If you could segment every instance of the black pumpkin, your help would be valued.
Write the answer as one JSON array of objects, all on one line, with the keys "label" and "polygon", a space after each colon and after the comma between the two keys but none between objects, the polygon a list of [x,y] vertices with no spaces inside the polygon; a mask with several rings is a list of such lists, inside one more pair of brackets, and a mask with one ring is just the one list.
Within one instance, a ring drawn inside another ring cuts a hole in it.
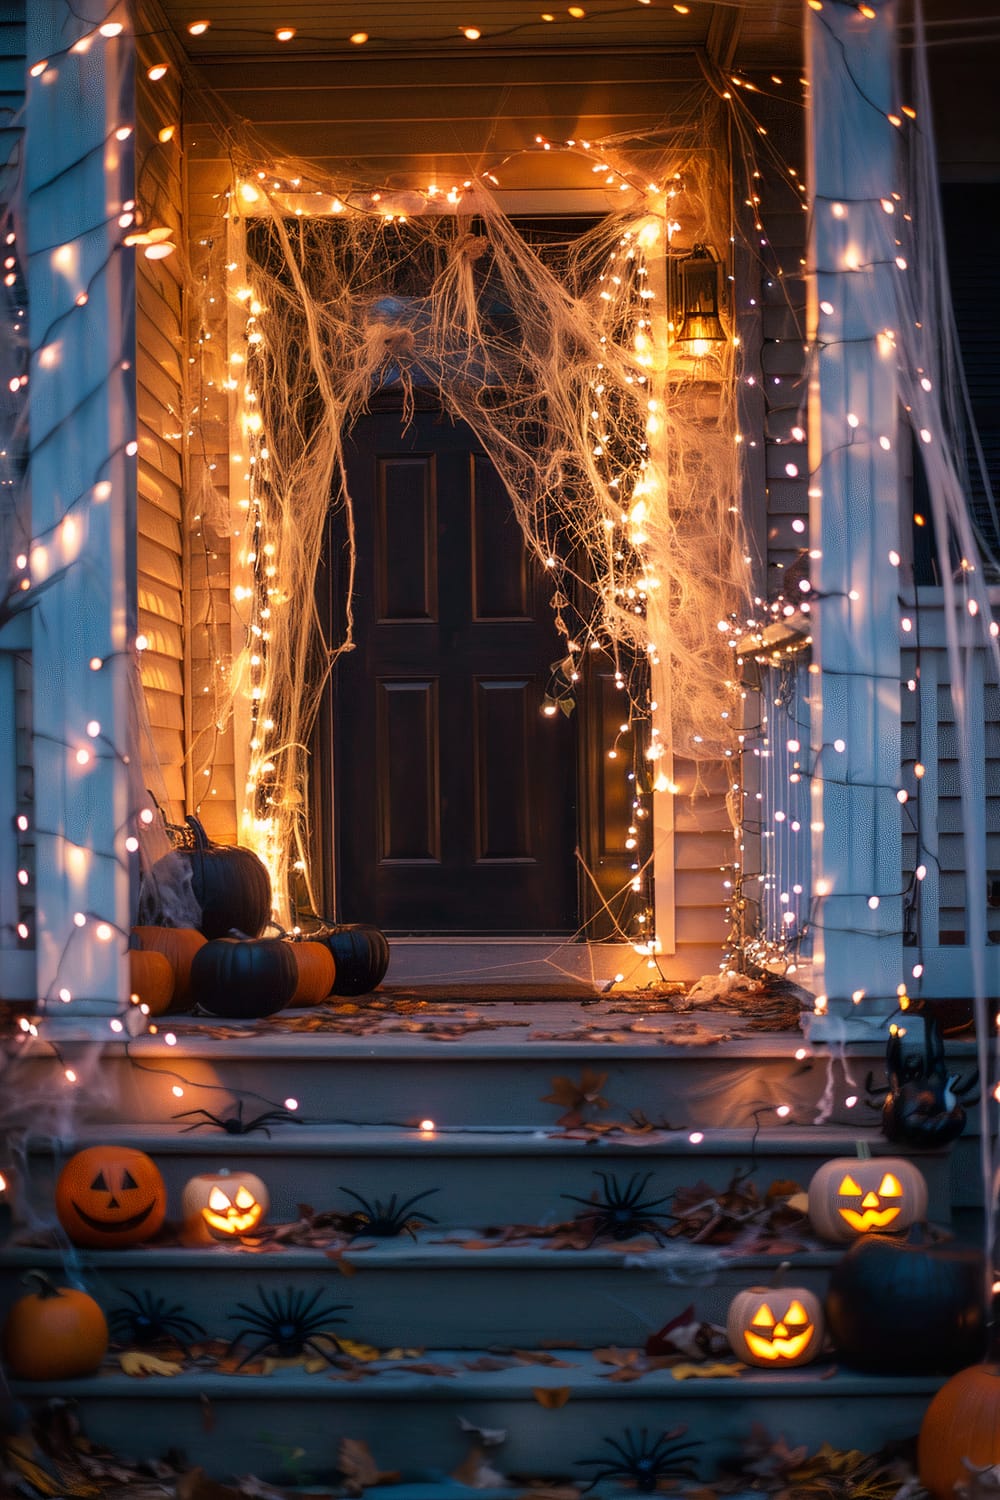
[{"label": "black pumpkin", "polygon": [[282,939],[218,938],[207,942],[197,953],[191,967],[191,992],[202,1010],[212,1015],[230,1018],[259,1018],[275,1013],[288,1003],[295,991],[298,980],[298,964],[291,945]]},{"label": "black pumpkin", "polygon": [[377,987],[387,971],[390,958],[389,944],[383,933],[375,926],[350,922],[350,924],[332,924],[316,932],[308,934],[310,940],[321,942],[329,947],[336,964],[336,974],[332,991],[333,995],[350,996],[366,994]]},{"label": "black pumpkin", "polygon": [[165,919],[157,894],[161,867],[167,888],[176,887],[177,878],[173,871],[179,859],[190,865],[192,894],[201,910],[201,918],[197,926],[207,939],[221,938],[235,929],[256,938],[271,920],[271,884],[268,870],[255,853],[245,847],[217,845],[210,841],[200,821],[193,814],[186,817],[187,830],[174,829],[176,837],[186,840],[155,864],[140,896],[140,918],[146,925],[161,925]]},{"label": "black pumpkin", "polygon": [[953,1372],[982,1357],[986,1342],[984,1322],[984,1261],[980,1252],[948,1242],[931,1244],[917,1225],[906,1238],[868,1234],[855,1242],[831,1273],[825,1308],[828,1332],[846,1364],[862,1370],[889,1373]]}]

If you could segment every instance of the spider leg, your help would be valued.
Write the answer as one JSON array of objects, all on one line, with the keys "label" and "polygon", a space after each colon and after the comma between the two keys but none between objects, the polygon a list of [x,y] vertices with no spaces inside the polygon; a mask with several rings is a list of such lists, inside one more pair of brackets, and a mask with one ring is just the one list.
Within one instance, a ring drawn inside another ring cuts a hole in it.
[{"label": "spider leg", "polygon": [[374,1218],[374,1211],[372,1206],[367,1199],[363,1198],[360,1194],[348,1188],[341,1186],[339,1190],[345,1193],[357,1202],[365,1213]]},{"label": "spider leg", "polygon": [[[423,1199],[440,1191],[438,1188],[431,1188],[415,1195],[401,1204],[398,1213],[401,1216],[411,1209]],[[427,1213],[423,1216],[430,1222],[437,1223],[438,1221]]]},{"label": "spider leg", "polygon": [[[303,1350],[310,1349],[316,1355],[321,1358],[328,1364],[333,1364],[333,1356],[327,1351],[315,1344],[314,1338],[319,1336],[319,1331],[315,1334],[310,1336],[303,1340]],[[337,1352],[339,1352],[340,1346],[334,1334],[325,1334],[334,1344]]]},{"label": "spider leg", "polygon": [[[268,1349],[274,1347],[274,1339],[268,1338],[253,1345],[239,1361],[235,1367],[237,1371],[254,1358],[265,1353]],[[230,1343],[227,1349],[227,1355],[233,1355],[240,1342],[239,1336]]]}]

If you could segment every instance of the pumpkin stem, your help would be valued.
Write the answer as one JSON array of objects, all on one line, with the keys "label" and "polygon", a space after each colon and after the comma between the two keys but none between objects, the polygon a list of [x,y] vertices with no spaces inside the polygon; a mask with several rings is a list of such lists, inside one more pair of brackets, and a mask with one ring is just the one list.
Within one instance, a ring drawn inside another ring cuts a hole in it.
[{"label": "pumpkin stem", "polygon": [[871,1148],[868,1141],[859,1139],[855,1143],[856,1155],[859,1160],[869,1160],[871,1157]]},{"label": "pumpkin stem", "polygon": [[25,1273],[21,1280],[24,1284],[32,1287],[36,1295],[45,1300],[63,1295],[62,1289],[58,1288],[48,1275],[40,1269],[34,1268]]},{"label": "pumpkin stem", "polygon": [[786,1274],[791,1265],[791,1261],[782,1261],[777,1267],[773,1273],[768,1284],[770,1289],[777,1289],[783,1286]]},{"label": "pumpkin stem", "polygon": [[192,832],[196,850],[205,851],[210,847],[210,842],[206,832],[200,820],[194,814],[188,814],[184,820]]}]

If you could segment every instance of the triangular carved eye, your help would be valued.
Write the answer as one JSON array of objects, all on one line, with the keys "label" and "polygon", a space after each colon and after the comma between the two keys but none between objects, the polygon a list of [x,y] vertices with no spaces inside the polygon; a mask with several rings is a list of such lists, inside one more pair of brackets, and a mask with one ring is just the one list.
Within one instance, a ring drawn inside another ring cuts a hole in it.
[{"label": "triangular carved eye", "polygon": [[784,1320],[786,1324],[799,1324],[804,1325],[809,1323],[809,1317],[801,1303],[797,1299],[789,1306]]},{"label": "triangular carved eye", "polygon": [[848,1174],[843,1179],[840,1185],[839,1192],[843,1195],[855,1195],[860,1196],[862,1192],[860,1185]]},{"label": "triangular carved eye", "polygon": [[91,1185],[91,1190],[105,1192],[110,1190],[103,1172],[98,1173]]},{"label": "triangular carved eye", "polygon": [[235,1206],[242,1210],[245,1210],[255,1205],[256,1201],[252,1192],[243,1185],[239,1185],[235,1197]]},{"label": "triangular carved eye", "polygon": [[897,1197],[902,1196],[902,1187],[897,1178],[892,1173],[886,1173],[883,1178],[879,1188],[879,1196],[893,1196]]},{"label": "triangular carved eye", "polygon": [[133,1190],[138,1188],[138,1184],[129,1172],[123,1168],[122,1185],[122,1190]]},{"label": "triangular carved eye", "polygon": [[775,1319],[771,1310],[767,1304],[763,1304],[757,1311],[752,1320],[752,1326],[757,1327],[765,1327],[770,1328],[775,1326]]},{"label": "triangular carved eye", "polygon": [[229,1197],[218,1186],[213,1186],[209,1194],[208,1205],[211,1210],[217,1213],[224,1212],[232,1206]]}]

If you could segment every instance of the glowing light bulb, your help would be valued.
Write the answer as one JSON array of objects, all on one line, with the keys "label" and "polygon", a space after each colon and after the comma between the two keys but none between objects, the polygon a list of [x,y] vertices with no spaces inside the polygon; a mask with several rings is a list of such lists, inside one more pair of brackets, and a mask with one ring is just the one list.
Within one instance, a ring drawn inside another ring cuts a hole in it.
[{"label": "glowing light bulb", "polygon": [[209,28],[210,24],[209,20],[197,20],[189,23],[187,29],[190,35],[197,36],[203,35]]},{"label": "glowing light bulb", "polygon": [[704,1140],[704,1133],[701,1131],[694,1131],[689,1133],[688,1138],[690,1144],[695,1145],[701,1144]]},{"label": "glowing light bulb", "polygon": [[296,34],[296,29],[293,27],[283,27],[276,30],[275,35],[276,39],[280,42],[286,42],[291,40]]},{"label": "glowing light bulb", "polygon": [[168,70],[168,64],[164,63],[159,63],[150,67],[147,71],[147,78],[151,81],[158,81],[164,77]]},{"label": "glowing light bulb", "polygon": [[470,26],[461,28],[463,34],[467,39],[472,41],[480,39],[481,35],[481,31],[477,27]]},{"label": "glowing light bulb", "polygon": [[352,34],[349,39],[352,44],[357,45],[362,45],[367,42],[369,38],[369,34],[363,31],[359,31]]}]

